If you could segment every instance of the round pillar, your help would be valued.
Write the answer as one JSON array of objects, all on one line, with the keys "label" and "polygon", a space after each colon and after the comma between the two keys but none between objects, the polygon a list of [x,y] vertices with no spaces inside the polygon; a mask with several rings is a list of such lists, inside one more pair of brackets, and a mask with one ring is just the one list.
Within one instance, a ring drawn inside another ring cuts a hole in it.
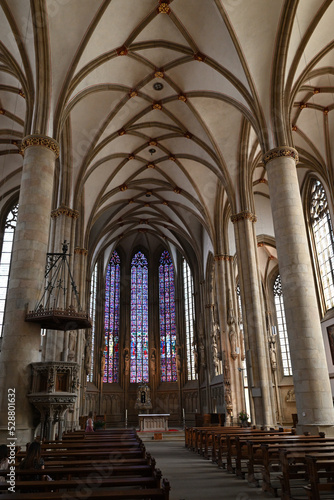
[{"label": "round pillar", "polygon": [[266,346],[266,335],[265,320],[263,310],[263,302],[258,267],[256,238],[254,224],[258,218],[248,210],[232,215],[231,219],[235,226],[235,232],[238,266],[242,296],[242,305],[244,321],[247,371],[249,379],[249,387],[254,406],[254,418],[256,425],[262,425],[266,427],[272,426],[274,421],[273,415],[271,391],[272,382],[269,377],[269,358]]},{"label": "round pillar", "polygon": [[26,137],[21,144],[24,154],[23,167],[19,200],[18,216],[14,239],[5,315],[4,331],[0,361],[1,366],[0,381],[1,392],[0,407],[1,421],[0,434],[6,434],[7,424],[7,394],[8,388],[14,388],[16,395],[16,436],[20,442],[24,443],[31,440],[33,436],[33,410],[27,398],[27,394],[31,388],[31,372],[30,363],[40,361],[41,328],[39,324],[25,322],[25,316],[28,309],[33,309],[38,301],[43,290],[47,248],[49,235],[51,203],[53,194],[53,186],[55,161],[59,154],[58,144],[51,138],[37,135]]},{"label": "round pillar", "polygon": [[311,262],[296,167],[298,160],[298,154],[295,149],[283,146],[269,151],[264,157],[267,171],[277,250],[283,293],[283,297],[294,382],[298,415],[298,426],[300,431],[310,431],[315,433],[327,426],[333,426],[334,418],[333,405],[318,308]]}]

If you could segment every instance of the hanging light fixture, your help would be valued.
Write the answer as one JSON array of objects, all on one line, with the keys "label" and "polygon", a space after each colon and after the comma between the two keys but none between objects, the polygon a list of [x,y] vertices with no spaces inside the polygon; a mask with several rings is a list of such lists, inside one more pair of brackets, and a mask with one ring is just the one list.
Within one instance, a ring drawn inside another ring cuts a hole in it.
[{"label": "hanging light fixture", "polygon": [[41,328],[65,331],[85,328],[89,328],[93,325],[87,313],[83,311],[80,305],[78,292],[70,269],[69,262],[68,245],[65,239],[62,248],[62,253],[48,253],[45,274],[45,282],[44,293],[33,311],[29,311],[26,315],[25,321],[40,323]]}]

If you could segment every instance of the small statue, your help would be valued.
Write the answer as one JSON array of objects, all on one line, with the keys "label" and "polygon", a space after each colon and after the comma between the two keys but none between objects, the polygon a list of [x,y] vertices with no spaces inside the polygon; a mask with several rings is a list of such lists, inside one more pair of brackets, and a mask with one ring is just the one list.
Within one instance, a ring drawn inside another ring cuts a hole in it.
[{"label": "small statue", "polygon": [[155,375],[156,371],[156,349],[154,348],[152,348],[150,361],[151,365],[151,369],[152,375]]},{"label": "small statue", "polygon": [[123,350],[124,364],[124,372],[126,375],[129,374],[130,368],[130,359],[129,350],[130,349],[126,348]]},{"label": "small statue", "polygon": [[271,364],[272,369],[274,372],[277,368],[277,361],[276,350],[276,346],[275,344],[276,342],[272,335],[270,339],[270,344],[269,353]]},{"label": "small statue", "polygon": [[231,349],[231,355],[232,359],[236,359],[237,357],[237,337],[233,324],[230,325],[229,333],[229,337]]},{"label": "small statue", "polygon": [[54,388],[54,379],[52,374],[51,373],[48,379],[48,391],[50,394]]},{"label": "small statue", "polygon": [[76,332],[70,330],[69,335],[68,354],[68,358],[71,362],[73,360],[75,355],[76,341],[76,336],[77,336]]},{"label": "small statue", "polygon": [[89,375],[91,368],[91,341],[90,337],[88,337],[85,345],[85,349],[84,366],[85,370],[87,375]]},{"label": "small statue", "polygon": [[182,369],[182,361],[181,348],[179,344],[177,344],[176,353],[176,367],[177,373],[181,373]]},{"label": "small statue", "polygon": [[105,367],[106,363],[105,354],[103,350],[104,349],[101,349],[101,353],[100,366],[100,373],[101,377],[103,377],[105,372]]},{"label": "small statue", "polygon": [[203,368],[206,368],[205,351],[204,342],[202,337],[200,337],[199,344],[200,359],[200,363]]},{"label": "small statue", "polygon": [[193,354],[194,356],[194,365],[195,373],[198,373],[199,369],[198,362],[198,354],[196,349],[194,348]]}]

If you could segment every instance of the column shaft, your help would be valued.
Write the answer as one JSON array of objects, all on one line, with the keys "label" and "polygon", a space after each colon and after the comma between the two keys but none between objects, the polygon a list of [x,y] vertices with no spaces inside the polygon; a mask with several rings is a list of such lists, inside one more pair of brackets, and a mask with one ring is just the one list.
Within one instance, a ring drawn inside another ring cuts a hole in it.
[{"label": "column shaft", "polygon": [[247,370],[250,382],[249,387],[254,402],[255,424],[269,426],[273,425],[273,412],[271,398],[271,380],[269,379],[268,354],[266,347],[266,331],[262,303],[260,280],[258,270],[257,250],[254,223],[257,217],[247,211],[232,216],[232,221],[235,225],[235,233],[238,262],[238,267],[242,297],[246,351]]},{"label": "column shaft", "polygon": [[297,151],[292,148],[283,147],[275,149],[266,154],[264,158],[267,170],[277,249],[283,293],[283,297],[293,373],[299,424],[300,428],[308,431],[308,427],[333,425],[334,419],[333,405],[318,308],[311,262],[303,213],[296,167],[298,156]]},{"label": "column shaft", "polygon": [[39,324],[25,322],[26,308],[33,309],[40,298],[43,290],[47,247],[49,235],[51,203],[53,191],[54,168],[58,145],[52,139],[39,136],[29,136],[22,141],[25,148],[19,203],[18,217],[13,246],[12,258],[6,305],[4,331],[1,355],[1,379],[0,383],[1,391],[1,430],[5,431],[7,427],[7,388],[15,388],[16,394],[16,434],[19,440],[26,442],[30,440],[33,427],[33,414],[32,407],[27,398],[31,382],[31,370],[29,364],[36,361],[40,361],[40,333],[41,329]]}]

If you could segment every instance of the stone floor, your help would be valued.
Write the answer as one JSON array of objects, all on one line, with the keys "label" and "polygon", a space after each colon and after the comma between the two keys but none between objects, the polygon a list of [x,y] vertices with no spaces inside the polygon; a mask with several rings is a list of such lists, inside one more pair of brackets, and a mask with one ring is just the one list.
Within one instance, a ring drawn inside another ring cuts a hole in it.
[{"label": "stone floor", "polygon": [[245,480],[238,479],[232,474],[228,474],[225,470],[219,469],[216,465],[194,453],[187,450],[184,446],[184,442],[176,441],[152,441],[145,443],[146,450],[156,459],[157,467],[161,469],[163,477],[169,480],[171,485],[170,500],[248,500],[274,498],[270,494],[262,492],[261,488],[251,488]]}]

